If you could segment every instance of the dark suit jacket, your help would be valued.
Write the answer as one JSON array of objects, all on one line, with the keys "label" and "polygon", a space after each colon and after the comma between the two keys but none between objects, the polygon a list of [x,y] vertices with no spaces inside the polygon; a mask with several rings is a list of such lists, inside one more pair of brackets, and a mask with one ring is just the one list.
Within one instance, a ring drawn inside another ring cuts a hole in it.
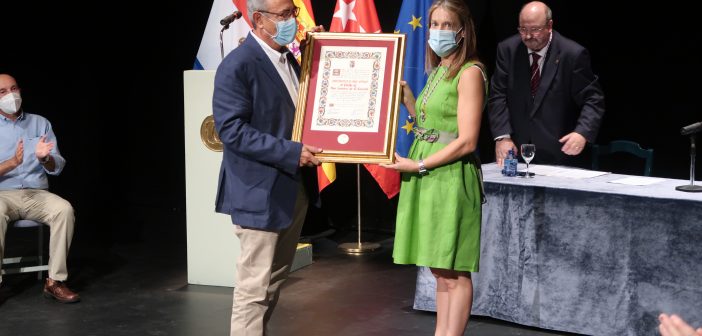
[{"label": "dark suit jacket", "polygon": [[[216,203],[217,212],[231,215],[232,222],[240,226],[274,231],[278,231],[290,225],[301,179],[298,166],[303,144],[290,141],[295,113],[294,104],[283,81],[269,58],[255,39],[250,34],[242,45],[232,51],[222,62],[216,72],[213,100],[213,111],[216,129],[224,145],[223,160],[221,165]],[[299,77],[299,67],[295,60],[294,67]]]},{"label": "dark suit jacket", "polygon": [[597,77],[592,71],[588,50],[553,30],[553,37],[542,68],[540,83],[535,97],[531,98],[530,83],[531,76],[528,51],[518,34],[504,40],[498,46],[496,58],[496,68],[491,83],[490,95],[488,101],[488,115],[493,137],[510,134],[518,148],[520,144],[531,143],[536,145],[535,162],[571,165],[579,165],[576,158],[570,157],[561,151],[562,144],[557,141],[565,135],[574,131],[584,136],[588,142],[594,142],[604,113],[604,96]]}]

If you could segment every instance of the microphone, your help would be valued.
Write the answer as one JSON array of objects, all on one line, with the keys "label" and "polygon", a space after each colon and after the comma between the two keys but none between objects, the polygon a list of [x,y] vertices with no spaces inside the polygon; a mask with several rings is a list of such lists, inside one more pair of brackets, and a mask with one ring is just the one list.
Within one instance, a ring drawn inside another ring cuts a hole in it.
[{"label": "microphone", "polygon": [[702,131],[702,122],[699,122],[686,126],[681,129],[681,135],[692,135],[698,133]]},{"label": "microphone", "polygon": [[220,20],[220,24],[224,26],[226,26],[228,25],[237,19],[239,19],[242,15],[243,14],[239,11],[234,11],[233,13],[227,16]]}]

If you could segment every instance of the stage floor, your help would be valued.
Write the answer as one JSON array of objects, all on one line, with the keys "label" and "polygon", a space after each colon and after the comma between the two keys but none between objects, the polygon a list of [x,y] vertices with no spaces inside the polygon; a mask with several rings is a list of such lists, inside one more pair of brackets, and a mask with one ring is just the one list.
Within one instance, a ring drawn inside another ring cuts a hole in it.
[{"label": "stage floor", "polygon": [[[231,310],[231,288],[187,285],[185,249],[185,240],[181,233],[148,232],[149,228],[141,228],[146,232],[136,239],[126,239],[107,248],[98,244],[75,244],[68,262],[71,274],[68,285],[80,293],[83,302],[65,305],[43,298],[41,284],[33,274],[5,276],[0,292],[0,335],[130,335],[228,335]],[[270,335],[277,336],[432,335],[435,314],[412,310],[417,269],[413,266],[394,265],[391,258],[392,238],[382,234],[365,234],[369,241],[381,242],[382,248],[379,252],[364,256],[352,256],[341,253],[337,248],[338,243],[354,241],[354,232],[343,234],[338,233],[314,240],[314,263],[293,273],[285,286],[270,325]],[[466,335],[561,335],[565,334],[521,326],[484,317],[472,316]],[[223,265],[214,265],[211,267],[234,267]]]}]

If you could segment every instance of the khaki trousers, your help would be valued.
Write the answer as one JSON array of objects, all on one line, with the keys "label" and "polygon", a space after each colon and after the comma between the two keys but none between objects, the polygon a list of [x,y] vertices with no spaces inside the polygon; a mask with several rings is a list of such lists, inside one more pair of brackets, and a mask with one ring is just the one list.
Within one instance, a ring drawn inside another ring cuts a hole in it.
[{"label": "khaki trousers", "polygon": [[265,327],[272,314],[278,299],[282,283],[287,279],[295,253],[306,214],[308,200],[303,187],[300,185],[291,226],[279,232],[275,232],[252,229],[235,226],[235,233],[240,241],[241,251],[237,264],[236,282],[233,297],[233,302],[231,322],[231,336],[258,336],[265,335]]},{"label": "khaki trousers", "polygon": [[8,224],[16,220],[23,219],[33,220],[44,223],[50,227],[49,266],[49,277],[54,280],[65,281],[68,276],[66,261],[74,230],[74,212],[70,203],[58,196],[45,190],[33,189],[20,189],[16,190],[0,190],[0,267],[1,269],[5,243],[5,235]]}]

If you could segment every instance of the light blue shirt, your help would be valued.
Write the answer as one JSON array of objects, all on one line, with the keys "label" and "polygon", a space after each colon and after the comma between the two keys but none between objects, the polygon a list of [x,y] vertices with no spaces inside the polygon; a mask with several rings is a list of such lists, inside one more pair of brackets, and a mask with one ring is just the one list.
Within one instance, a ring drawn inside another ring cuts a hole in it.
[{"label": "light blue shirt", "polygon": [[[0,190],[28,189],[48,189],[49,185],[46,174],[57,175],[62,171],[65,165],[65,160],[61,155],[58,148],[56,137],[48,120],[41,116],[22,112],[16,121],[12,120],[0,115],[0,162],[7,160],[14,156],[20,139],[24,140],[24,156],[22,164],[0,177]],[[46,142],[53,142],[54,146],[50,153],[55,163],[55,171],[49,172],[43,167],[35,155],[35,147],[43,135],[47,135]]]}]

